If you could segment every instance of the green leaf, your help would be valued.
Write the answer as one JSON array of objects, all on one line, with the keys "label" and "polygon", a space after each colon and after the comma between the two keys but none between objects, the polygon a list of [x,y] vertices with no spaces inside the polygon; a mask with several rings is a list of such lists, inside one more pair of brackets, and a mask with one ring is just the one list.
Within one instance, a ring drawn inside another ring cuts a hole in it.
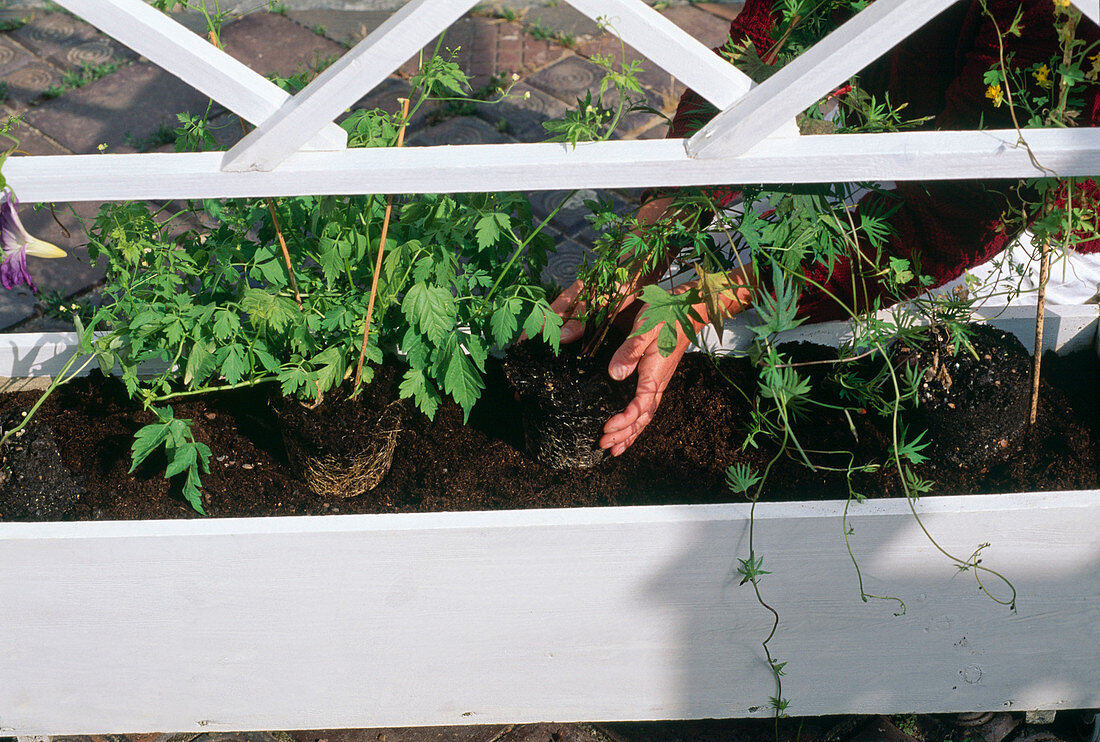
[{"label": "green leaf", "polygon": [[500,228],[494,214],[488,214],[481,217],[476,224],[476,237],[479,248],[485,249],[494,244],[500,235]]},{"label": "green leaf", "polygon": [[522,301],[517,297],[510,297],[497,308],[490,317],[490,327],[494,341],[499,346],[505,346],[515,338],[518,328],[518,315],[522,307]]},{"label": "green leaf", "polygon": [[[131,447],[132,459],[132,464],[129,472],[131,473],[162,444],[169,438],[171,431],[168,423],[158,419],[158,422],[149,424],[138,430]],[[155,407],[153,412],[160,412]]]},{"label": "green leaf", "polygon": [[240,322],[236,313],[223,309],[217,312],[213,327],[213,335],[216,340],[223,341],[239,330],[240,326]]},{"label": "green leaf", "polygon": [[214,370],[216,366],[216,359],[209,349],[206,342],[200,339],[193,343],[188,354],[184,377],[184,384],[189,386],[201,384]]},{"label": "green leaf", "polygon": [[637,336],[659,327],[658,340],[658,348],[662,356],[668,356],[675,350],[679,341],[677,327],[680,327],[688,338],[694,342],[695,336],[693,321],[701,323],[702,319],[693,306],[699,299],[696,291],[688,291],[674,295],[655,285],[650,284],[643,289],[641,299],[648,304],[642,316],[642,324],[632,335]]},{"label": "green leaf", "polygon": [[439,407],[440,399],[438,392],[422,369],[411,368],[406,371],[399,387],[400,398],[412,398],[417,408],[431,420]]},{"label": "green leaf", "polygon": [[317,379],[321,393],[327,392],[343,379],[346,368],[346,359],[338,347],[331,346],[315,356],[311,361],[316,370]]},{"label": "green leaf", "polygon": [[165,478],[169,479],[196,465],[198,452],[194,446],[184,445],[182,446],[173,446],[174,455],[165,470]]},{"label": "green leaf", "polygon": [[291,396],[300,388],[308,384],[309,378],[308,372],[300,366],[293,366],[283,369],[278,373],[277,378],[281,385],[281,391],[284,396]]},{"label": "green leaf", "polygon": [[242,297],[241,306],[248,315],[254,326],[261,328],[269,328],[277,332],[283,332],[289,325],[296,324],[301,318],[301,313],[294,300],[290,298],[271,294],[259,289],[247,289]]},{"label": "green leaf", "polygon": [[454,300],[450,292],[442,287],[418,283],[409,290],[402,303],[402,310],[410,324],[418,326],[423,334],[434,344],[440,344],[454,330],[455,307]]},{"label": "green leaf", "polygon": [[524,323],[524,331],[530,338],[540,336],[554,349],[555,353],[559,350],[560,342],[560,330],[563,322],[560,316],[549,308],[545,302],[540,301],[535,304]]},{"label": "green leaf", "polygon": [[468,420],[469,414],[484,388],[484,384],[473,361],[463,351],[456,338],[451,336],[443,349],[445,368],[443,380],[443,388],[464,410],[464,420]]},{"label": "green leaf", "polygon": [[250,367],[244,355],[244,347],[239,344],[234,344],[229,346],[224,352],[224,356],[221,367],[221,374],[229,384],[233,385],[239,383],[250,371]]}]

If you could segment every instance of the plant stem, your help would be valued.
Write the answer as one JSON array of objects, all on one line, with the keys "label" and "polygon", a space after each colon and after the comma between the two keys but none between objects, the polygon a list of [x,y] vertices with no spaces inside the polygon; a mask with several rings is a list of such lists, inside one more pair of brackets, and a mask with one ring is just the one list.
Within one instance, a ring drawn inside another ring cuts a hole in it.
[{"label": "plant stem", "polygon": [[0,450],[10,438],[28,425],[37,411],[50,395],[59,387],[83,371],[95,358],[94,354],[88,356],[83,364],[66,378],[65,374],[70,370],[80,356],[75,353],[65,364],[59,373],[52,379],[50,384],[26,414],[20,424],[9,430],[5,431],[0,439]]},{"label": "plant stem", "polygon": [[1032,426],[1036,423],[1039,394],[1041,364],[1045,318],[1045,298],[1050,266],[1051,241],[1048,236],[1043,242],[1041,249],[1039,281],[1037,300],[1034,349],[1033,360],[1029,422]]},{"label": "plant stem", "polygon": [[[353,389],[358,390],[361,380],[361,374],[367,349],[379,277],[382,267],[385,243],[388,235],[389,224],[391,219],[393,195],[389,194],[387,198],[386,207],[380,235],[379,246],[368,301],[368,306],[365,320],[362,345],[356,368],[353,384]],[[405,127],[406,129],[410,101],[407,97],[400,99],[402,106],[402,118],[396,144],[397,148],[403,146]]]}]

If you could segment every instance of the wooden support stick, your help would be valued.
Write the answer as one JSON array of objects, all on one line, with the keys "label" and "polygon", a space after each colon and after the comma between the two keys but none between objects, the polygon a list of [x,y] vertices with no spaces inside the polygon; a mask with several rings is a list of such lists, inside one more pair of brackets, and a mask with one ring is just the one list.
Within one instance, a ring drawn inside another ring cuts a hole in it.
[{"label": "wooden support stick", "polygon": [[1029,421],[1031,425],[1035,424],[1037,418],[1043,337],[1045,318],[1045,299],[1046,287],[1049,276],[1051,246],[1049,237],[1043,241],[1041,250],[1039,283],[1037,301],[1034,351],[1033,360],[1031,400]]},{"label": "wooden support stick", "polygon": [[[362,347],[358,360],[353,383],[353,390],[357,390],[360,384],[362,369],[368,344],[378,280],[382,266],[385,242],[387,238],[392,209],[393,194],[388,194],[377,255],[368,302],[368,306],[365,320]],[[398,132],[396,146],[402,148],[407,121],[410,99],[402,98],[401,122]]]},{"label": "wooden support stick", "polygon": [[298,286],[293,271],[292,263],[282,230],[277,215],[273,198],[267,197],[265,200],[271,215],[277,237],[286,265],[290,284],[294,293],[294,296],[300,310],[302,310],[303,306]]}]

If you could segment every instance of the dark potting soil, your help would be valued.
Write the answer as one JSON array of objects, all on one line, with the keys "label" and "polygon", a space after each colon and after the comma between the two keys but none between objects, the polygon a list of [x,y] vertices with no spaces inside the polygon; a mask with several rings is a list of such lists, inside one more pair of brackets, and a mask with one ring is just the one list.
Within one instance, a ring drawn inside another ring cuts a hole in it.
[{"label": "dark potting soil", "polygon": [[632,397],[636,382],[636,374],[621,382],[612,380],[606,372],[614,351],[626,337],[620,333],[601,343],[595,356],[587,356],[580,352],[584,340],[562,347],[557,355],[544,343],[520,343],[508,350],[503,369],[519,399],[526,451],[535,461],[555,469],[589,468],[603,460],[606,452],[598,446],[603,423],[626,406]]},{"label": "dark potting soil", "polygon": [[[193,420],[195,437],[212,449],[211,472],[203,477],[205,509],[218,517],[328,513],[460,510],[737,501],[725,484],[725,468],[739,460],[759,472],[776,451],[770,442],[758,438],[758,447],[742,447],[758,380],[747,360],[686,355],[651,425],[627,453],[585,470],[557,470],[534,462],[526,453],[518,406],[499,363],[490,362],[486,390],[465,426],[460,408],[444,403],[432,421],[415,411],[407,415],[390,472],[372,493],[347,500],[317,498],[292,474],[267,389],[238,390],[180,400],[174,406],[177,417]],[[163,477],[164,456],[155,456],[129,474],[132,434],[151,419],[128,399],[120,383],[97,374],[62,387],[42,407],[38,418],[53,434],[61,464],[42,456],[32,465],[58,471],[40,476],[70,477],[80,491],[65,507],[38,508],[14,504],[12,493],[35,494],[11,477],[0,489],[0,519],[118,519],[198,517]],[[1038,426],[1028,429],[1012,447],[1012,456],[994,465],[972,469],[952,463],[928,463],[916,468],[918,475],[935,482],[940,493],[1058,490],[1097,488],[1097,401],[1083,391],[1096,388],[1100,366],[1094,350],[1066,358],[1048,357]],[[820,451],[853,450],[856,461],[883,461],[889,446],[888,430],[870,415],[819,412],[794,425],[803,447]],[[845,474],[804,467],[790,452],[790,464],[773,467],[764,499],[844,499],[850,492]],[[851,478],[855,491],[868,496],[901,494],[898,479],[888,468]],[[0,414],[29,407],[39,392],[0,395]],[[841,463],[835,454],[811,454],[817,464]],[[1071,410],[1069,400],[1085,396],[1083,411]],[[806,349],[808,357],[823,351]]]}]

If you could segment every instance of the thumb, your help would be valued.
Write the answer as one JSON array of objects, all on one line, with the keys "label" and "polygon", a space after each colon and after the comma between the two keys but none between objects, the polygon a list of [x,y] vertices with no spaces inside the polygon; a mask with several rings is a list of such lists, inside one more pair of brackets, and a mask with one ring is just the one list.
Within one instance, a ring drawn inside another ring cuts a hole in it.
[{"label": "thumb", "polygon": [[609,363],[608,372],[612,379],[622,381],[631,375],[635,370],[640,360],[652,344],[654,335],[659,330],[655,329],[642,334],[628,338],[614,353]]}]

